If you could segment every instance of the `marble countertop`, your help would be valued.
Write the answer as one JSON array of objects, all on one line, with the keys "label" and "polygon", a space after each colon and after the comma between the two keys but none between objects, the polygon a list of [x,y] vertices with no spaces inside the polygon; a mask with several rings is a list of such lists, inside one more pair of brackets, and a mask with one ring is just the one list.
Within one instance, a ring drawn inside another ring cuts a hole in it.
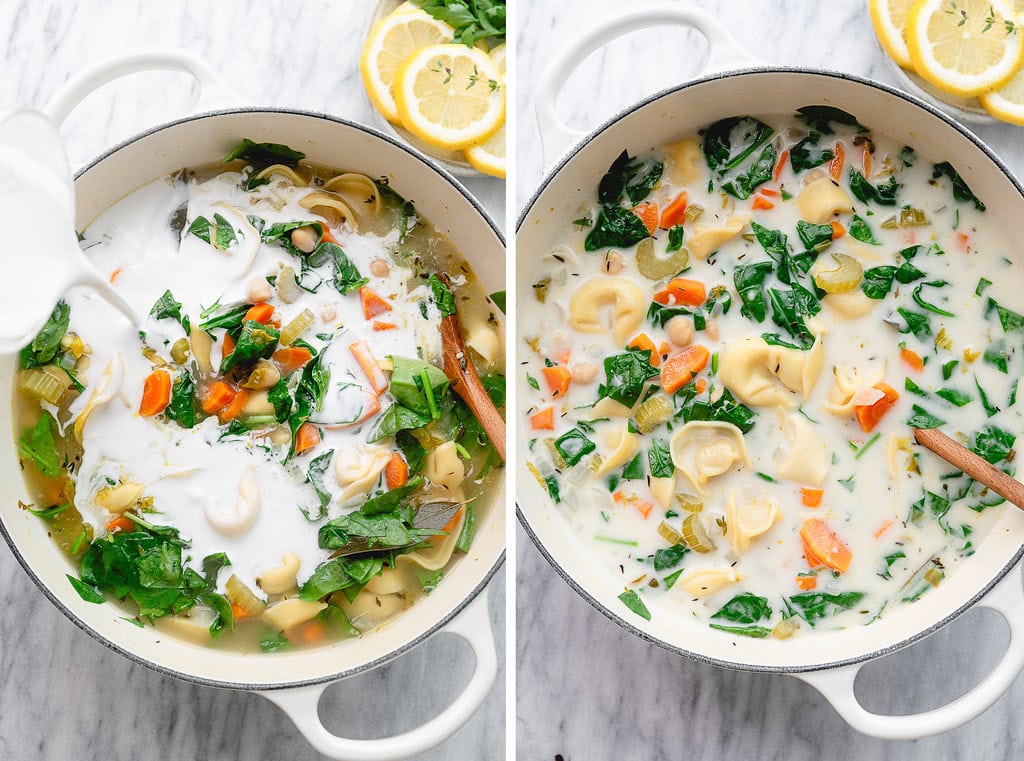
[{"label": "marble countertop", "polygon": [[[158,675],[117,655],[82,632],[46,601],[4,546],[0,562],[0,759],[22,761],[138,759],[321,759],[281,711],[260,696],[198,686]],[[338,115],[376,126],[358,74],[358,57],[366,22],[373,8],[372,0],[306,0],[302,3],[192,2],[155,3],[82,0],[75,2],[6,0],[0,4],[0,34],[5,42],[0,57],[0,111],[22,106],[40,107],[72,73],[117,53],[146,46],[181,46],[202,55],[231,87],[256,104],[294,107]],[[406,731],[441,711],[469,677],[472,655],[452,637],[438,637],[387,666],[332,687],[321,704],[321,714],[330,729],[363,739]],[[107,86],[76,110],[66,125],[71,159],[80,161],[140,130],[187,113],[196,97],[193,83],[184,73],[138,74]],[[490,585],[490,609],[501,665],[496,684],[480,712],[445,743],[420,757],[434,761],[503,758],[505,745],[504,644],[505,571],[501,569]],[[504,228],[504,183],[476,177],[465,183]],[[451,661],[450,685],[438,684],[436,664]]]},{"label": "marble countertop", "polygon": [[[562,582],[519,527],[517,531],[517,756],[524,761],[589,761],[686,758],[692,761],[760,758],[910,761],[914,759],[1007,759],[1024,757],[1024,730],[1018,719],[1024,709],[1024,678],[982,716],[947,735],[911,742],[880,741],[852,731],[814,689],[791,677],[738,672],[702,665],[639,640],[600,614]],[[835,0],[826,4],[777,0],[697,0],[697,4],[724,19],[735,38],[770,63],[832,68],[896,84],[875,40],[864,0]],[[870,710],[895,713],[928,710],[948,702],[975,684],[999,659],[1007,641],[1007,628],[996,613],[975,610],[920,644],[866,667],[857,683],[857,694]],[[703,39],[687,29],[653,29],[629,34],[590,56],[565,83],[558,111],[578,129],[589,129],[646,95],[697,74],[707,47]],[[546,63],[559,52],[561,43],[600,16],[625,7],[621,0],[567,0],[561,3],[520,0],[518,11],[517,208],[521,208],[543,176],[541,145],[530,96]],[[1019,176],[1024,176],[1024,130],[1004,125],[974,128]]]}]

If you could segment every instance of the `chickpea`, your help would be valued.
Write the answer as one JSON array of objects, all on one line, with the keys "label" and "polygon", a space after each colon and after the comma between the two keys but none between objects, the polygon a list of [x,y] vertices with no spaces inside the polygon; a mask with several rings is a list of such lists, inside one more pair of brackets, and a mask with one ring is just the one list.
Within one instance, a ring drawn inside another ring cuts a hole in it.
[{"label": "chickpea", "polygon": [[692,341],[694,336],[694,326],[688,318],[681,316],[677,316],[670,319],[666,325],[666,333],[670,342],[681,347],[689,345]]},{"label": "chickpea", "polygon": [[371,261],[369,269],[372,276],[380,278],[387,277],[390,273],[390,267],[384,259],[376,258]]},{"label": "chickpea", "polygon": [[593,382],[596,378],[598,370],[597,366],[588,362],[581,362],[573,365],[571,369],[572,377],[573,382],[578,384],[585,385]]},{"label": "chickpea", "polygon": [[326,304],[321,307],[320,314],[323,322],[328,323],[336,319],[337,314],[335,309],[331,304]]},{"label": "chickpea", "polygon": [[719,328],[717,323],[711,322],[707,322],[705,328],[705,332],[708,337],[712,340],[717,340],[719,337]]},{"label": "chickpea", "polygon": [[607,274],[615,275],[619,273],[624,269],[625,265],[624,259],[621,253],[617,251],[611,251],[606,256],[604,269]]},{"label": "chickpea", "polygon": [[300,251],[304,253],[310,253],[315,249],[318,242],[319,236],[316,230],[313,226],[307,225],[291,231],[290,236],[292,244]]},{"label": "chickpea", "polygon": [[251,303],[255,304],[264,303],[270,300],[271,296],[271,288],[265,277],[253,277],[247,284],[247,300]]}]

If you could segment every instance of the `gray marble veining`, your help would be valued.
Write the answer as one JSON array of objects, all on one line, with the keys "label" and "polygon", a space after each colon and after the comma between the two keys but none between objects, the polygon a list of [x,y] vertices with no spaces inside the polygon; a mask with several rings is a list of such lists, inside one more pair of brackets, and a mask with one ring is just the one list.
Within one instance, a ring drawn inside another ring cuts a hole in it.
[{"label": "gray marble veining", "polygon": [[[281,711],[260,696],[201,687],[159,675],[122,658],[93,640],[52,607],[27,577],[5,546],[0,554],[0,753],[2,761],[46,761],[130,759],[288,759],[296,761],[319,758]],[[40,107],[70,75],[113,54],[146,46],[181,46],[201,54],[231,87],[254,103],[292,107],[333,114],[376,126],[357,69],[364,27],[374,4],[368,0],[310,0],[300,3],[186,1],[170,3],[0,0],[0,111],[21,106]],[[472,656],[460,640],[439,636],[390,665],[332,687],[321,704],[321,715],[332,730],[359,738],[379,737],[407,730],[440,712],[469,678]],[[79,162],[142,129],[187,113],[196,97],[196,87],[184,73],[138,74],[105,87],[73,112],[66,129],[71,160]],[[504,758],[504,568],[490,584],[490,612],[502,665],[494,688],[480,712],[450,740],[420,757],[435,761]],[[487,179],[471,179],[465,183],[504,228],[504,184]]]},{"label": "gray marble veining", "polygon": [[[982,716],[949,734],[918,741],[891,742],[867,738],[850,729],[816,691],[792,677],[738,672],[702,665],[644,642],[618,627],[575,594],[548,565],[523,531],[517,529],[517,757],[525,761],[551,761],[558,753],[567,761],[686,758],[694,761],[764,758],[910,761],[920,759],[1016,759],[1024,756],[1024,735],[1018,717],[1024,708],[1024,678]],[[875,40],[864,0],[836,0],[826,3],[773,0],[693,0],[722,19],[741,44],[769,63],[833,68],[896,84]],[[857,694],[870,710],[899,714],[936,708],[968,690],[999,660],[1007,640],[1006,624],[992,611],[974,611],[920,644],[866,667],[857,683]],[[660,28],[631,33],[589,56],[567,80],[558,102],[559,112],[574,128],[589,129],[648,94],[699,73],[708,45],[700,36],[686,29]],[[626,7],[615,0],[570,0],[560,3],[520,0],[518,33],[517,204],[521,209],[543,176],[542,152],[531,97],[544,67],[571,37],[601,16]],[[974,129],[1019,176],[1024,175],[1024,130],[1003,124]]]}]

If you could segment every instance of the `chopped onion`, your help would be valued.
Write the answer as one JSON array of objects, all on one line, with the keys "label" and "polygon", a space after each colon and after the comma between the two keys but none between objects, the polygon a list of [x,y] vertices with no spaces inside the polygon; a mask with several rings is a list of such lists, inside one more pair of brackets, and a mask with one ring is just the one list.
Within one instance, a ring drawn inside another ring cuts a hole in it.
[{"label": "chopped onion", "polygon": [[856,406],[870,406],[874,404],[885,396],[884,392],[872,387],[862,387],[857,390],[851,402]]},{"label": "chopped onion", "polygon": [[279,344],[282,346],[289,346],[306,330],[314,323],[314,316],[310,309],[305,309],[282,328],[279,338]]},{"label": "chopped onion", "polygon": [[233,573],[227,581],[225,587],[226,596],[231,603],[238,606],[245,613],[246,617],[259,617],[266,608],[266,603],[254,594],[252,590]]}]

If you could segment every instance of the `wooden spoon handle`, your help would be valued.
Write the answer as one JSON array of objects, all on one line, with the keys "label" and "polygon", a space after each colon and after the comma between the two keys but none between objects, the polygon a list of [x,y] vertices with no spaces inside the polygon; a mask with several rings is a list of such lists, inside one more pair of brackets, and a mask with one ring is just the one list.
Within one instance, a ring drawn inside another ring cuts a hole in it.
[{"label": "wooden spoon handle", "polygon": [[969,450],[956,441],[937,429],[913,429],[915,440],[954,466],[983,484],[1018,507],[1024,509],[1024,484],[1007,475],[993,465]]}]

